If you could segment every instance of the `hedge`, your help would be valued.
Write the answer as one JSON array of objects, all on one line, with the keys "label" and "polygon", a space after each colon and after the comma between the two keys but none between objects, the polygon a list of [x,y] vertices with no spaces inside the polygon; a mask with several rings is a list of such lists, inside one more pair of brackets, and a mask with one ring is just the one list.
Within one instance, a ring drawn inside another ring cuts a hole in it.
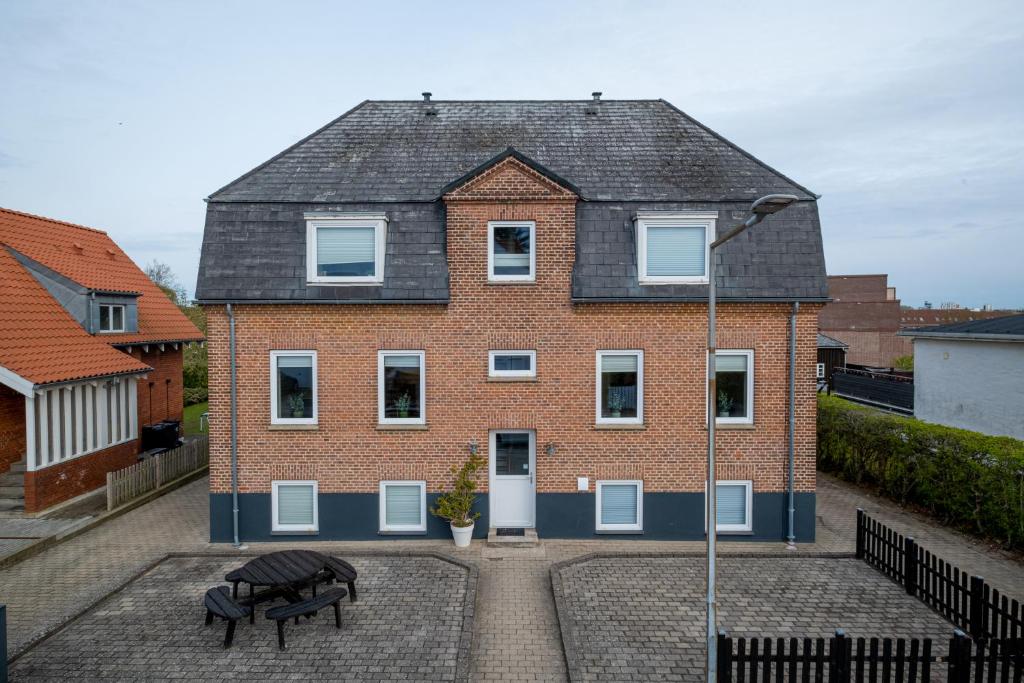
[{"label": "hedge", "polygon": [[183,397],[184,405],[188,406],[204,402],[208,400],[208,389],[205,387],[185,387],[183,391]]},{"label": "hedge", "polygon": [[998,541],[1008,547],[1024,548],[1024,442],[1008,437],[998,437],[922,422],[916,419],[886,414],[830,396],[818,396],[817,455],[818,469],[835,474],[849,481],[874,485],[883,494],[904,504],[910,503],[923,507],[943,522]]}]

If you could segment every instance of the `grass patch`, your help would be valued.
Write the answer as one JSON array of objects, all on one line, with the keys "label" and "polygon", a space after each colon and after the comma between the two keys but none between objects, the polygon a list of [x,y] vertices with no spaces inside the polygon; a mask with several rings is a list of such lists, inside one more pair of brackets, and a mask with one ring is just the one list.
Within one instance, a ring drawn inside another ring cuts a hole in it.
[{"label": "grass patch", "polygon": [[188,406],[184,408],[183,423],[183,431],[185,436],[205,433],[205,430],[200,430],[200,416],[204,413],[208,411],[208,403],[204,402]]}]

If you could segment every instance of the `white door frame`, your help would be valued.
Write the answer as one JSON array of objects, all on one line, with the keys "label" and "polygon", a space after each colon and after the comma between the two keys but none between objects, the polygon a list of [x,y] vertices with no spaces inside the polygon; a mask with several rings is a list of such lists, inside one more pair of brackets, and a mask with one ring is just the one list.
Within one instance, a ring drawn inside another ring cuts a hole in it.
[{"label": "white door frame", "polygon": [[[488,472],[489,476],[489,527],[513,527],[534,528],[536,524],[536,434],[534,430],[528,429],[496,429],[489,432]],[[504,475],[500,478],[504,481],[513,481],[528,482],[529,488],[528,519],[516,520],[498,520],[495,515],[497,492],[496,484],[497,476],[495,472],[496,460],[496,436],[499,433],[529,434],[529,455],[530,475]]]}]

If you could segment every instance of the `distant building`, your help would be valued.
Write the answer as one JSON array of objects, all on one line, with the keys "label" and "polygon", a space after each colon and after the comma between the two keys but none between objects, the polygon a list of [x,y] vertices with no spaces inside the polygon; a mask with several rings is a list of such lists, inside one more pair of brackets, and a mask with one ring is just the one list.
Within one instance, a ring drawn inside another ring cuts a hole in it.
[{"label": "distant building", "polygon": [[924,421],[996,435],[1005,435],[1024,440],[1024,315],[1009,316],[900,331],[901,337],[913,339],[915,362],[915,416]]},{"label": "distant building", "polygon": [[962,308],[950,309],[936,309],[928,308],[926,303],[926,307],[921,309],[905,308],[901,310],[900,323],[900,329],[910,329],[968,322],[998,318],[1013,315],[1018,311],[1004,310],[992,310],[990,306],[985,307],[981,310],[971,310]]},{"label": "distant building", "polygon": [[836,368],[845,368],[848,344],[818,332],[817,337],[817,357],[816,376],[820,390],[831,382],[832,374]]},{"label": "distant building", "polygon": [[847,344],[848,348],[846,360],[848,364],[872,367],[892,367],[896,358],[912,353],[912,347],[908,340],[897,337],[901,322],[901,306],[894,287],[888,287],[886,274],[828,276],[829,295],[833,300],[823,308],[819,315],[819,332]]}]

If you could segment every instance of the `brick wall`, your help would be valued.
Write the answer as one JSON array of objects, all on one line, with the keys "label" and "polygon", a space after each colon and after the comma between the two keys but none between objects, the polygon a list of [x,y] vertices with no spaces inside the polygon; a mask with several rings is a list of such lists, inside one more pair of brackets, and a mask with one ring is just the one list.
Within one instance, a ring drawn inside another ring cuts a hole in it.
[{"label": "brick wall", "polygon": [[[574,259],[575,197],[509,161],[507,172],[490,170],[491,188],[479,178],[446,198],[451,297],[450,305],[235,306],[238,358],[240,491],[268,492],[273,478],[317,478],[321,492],[375,492],[381,478],[426,479],[430,491],[450,483],[449,467],[466,459],[468,441],[475,440],[486,455],[489,429],[530,428],[537,430],[537,492],[575,492],[577,475],[598,478],[627,476],[643,478],[646,491],[703,491],[706,442],[705,373],[706,306],[697,304],[571,304],[570,281]],[[756,492],[785,489],[787,448],[788,304],[726,304],[719,307],[719,347],[755,350],[755,427],[719,431],[720,479],[753,479]],[[269,354],[274,349],[315,349],[318,353],[319,426],[316,430],[270,430]],[[426,430],[390,430],[377,427],[377,351],[383,349],[424,349],[426,357]],[[644,429],[595,428],[595,352],[599,349],[644,349]],[[211,492],[229,492],[229,369],[227,319],[224,307],[209,307]],[[814,490],[816,333],[818,306],[803,306],[798,318],[796,484],[800,491]],[[537,282],[528,284],[488,284],[486,233],[488,220],[536,220]],[[487,377],[488,349],[537,349],[537,379],[531,382],[492,382]],[[558,446],[553,458],[544,451],[550,442]]]},{"label": "brick wall", "polygon": [[183,352],[180,346],[176,351],[168,344],[163,352],[155,345],[150,345],[147,353],[139,347],[133,347],[130,355],[153,368],[146,379],[140,379],[138,383],[138,406],[140,427],[167,419],[181,420],[183,412]]},{"label": "brick wall", "polygon": [[17,462],[23,458],[25,451],[25,397],[5,386],[0,385],[0,474],[5,473],[13,463]]},{"label": "brick wall", "polygon": [[35,512],[99,488],[105,484],[107,472],[130,466],[136,462],[139,449],[139,440],[133,440],[84,456],[38,470],[25,473],[25,512]]}]

